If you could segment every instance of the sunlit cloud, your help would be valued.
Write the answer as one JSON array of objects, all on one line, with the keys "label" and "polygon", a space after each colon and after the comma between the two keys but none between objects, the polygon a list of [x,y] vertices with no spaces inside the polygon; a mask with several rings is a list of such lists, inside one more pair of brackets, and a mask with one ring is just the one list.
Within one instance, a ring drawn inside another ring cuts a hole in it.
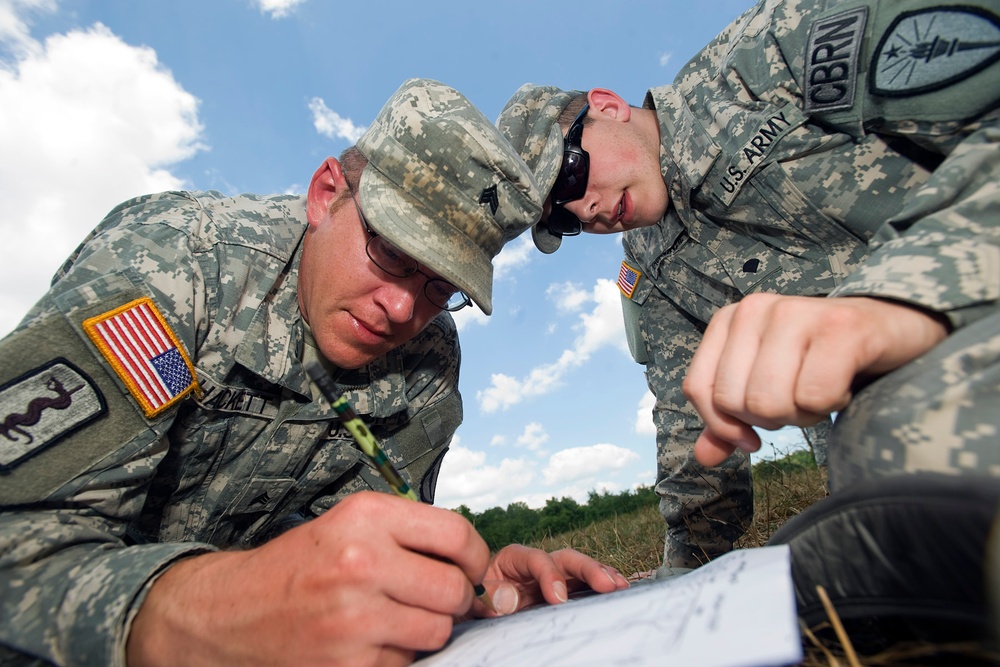
[{"label": "sunlit cloud", "polygon": [[283,18],[291,14],[296,7],[304,3],[306,0],[256,0],[256,3],[262,13],[268,14],[273,19],[278,19]]},{"label": "sunlit cloud", "polygon": [[542,425],[536,422],[533,422],[526,425],[525,429],[516,441],[517,445],[536,452],[541,450],[543,444],[549,440],[549,436]]},{"label": "sunlit cloud", "polygon": [[507,243],[493,261],[494,267],[494,281],[510,279],[514,271],[522,268],[531,262],[537,254],[528,234],[523,234],[519,237]]},{"label": "sunlit cloud", "polygon": [[507,409],[527,399],[546,394],[561,386],[567,373],[587,362],[595,352],[605,347],[615,346],[627,354],[618,288],[614,282],[606,279],[599,279],[590,293],[589,302],[595,305],[592,310],[581,314],[573,328],[578,334],[571,348],[564,350],[556,361],[532,369],[527,375],[520,379],[503,374],[491,375],[491,386],[478,392],[476,396],[482,411],[488,413]]},{"label": "sunlit cloud", "polygon": [[16,58],[23,58],[37,52],[41,45],[30,36],[30,20],[34,15],[55,12],[57,3],[53,0],[1,0],[0,5],[0,47],[8,51]]},{"label": "sunlit cloud", "polygon": [[655,437],[656,431],[652,415],[653,408],[655,404],[655,397],[648,389],[640,401],[639,405],[636,412],[636,419],[634,427],[635,432],[640,435],[646,435]]},{"label": "sunlit cloud", "polygon": [[662,67],[666,67],[668,66],[673,54],[669,52],[663,52],[659,57],[659,65]]},{"label": "sunlit cloud", "polygon": [[308,107],[313,116],[314,127],[319,134],[331,139],[344,139],[352,144],[356,143],[368,127],[356,125],[350,119],[344,118],[327,106],[322,98],[314,97],[308,102]]},{"label": "sunlit cloud", "polygon": [[555,303],[557,309],[561,312],[577,312],[593,299],[592,293],[583,289],[571,282],[551,284],[546,291],[546,296]]},{"label": "sunlit cloud", "polygon": [[44,43],[31,42],[17,9],[49,7],[49,3],[3,3],[0,36],[6,48],[16,39],[18,49],[6,49],[13,57],[0,66],[0,201],[5,202],[0,218],[0,246],[6,251],[0,273],[0,333],[8,332],[47,288],[53,273],[84,237],[116,204],[137,195],[188,187],[168,169],[205,148],[198,113],[199,101],[176,82],[151,48],[129,45],[101,24],[48,37]]},{"label": "sunlit cloud", "polygon": [[[612,470],[620,469],[638,460],[639,455],[630,449],[607,443],[564,449],[552,455],[543,473],[543,478],[547,484],[553,485],[590,477]],[[587,488],[593,488],[592,484]]]},{"label": "sunlit cloud", "polygon": [[498,466],[486,463],[486,453],[465,448],[458,444],[456,437],[442,463],[438,481],[435,504],[442,507],[455,508],[463,504],[475,512],[506,504],[509,498],[530,485],[534,480],[533,466],[523,459],[503,459]]}]

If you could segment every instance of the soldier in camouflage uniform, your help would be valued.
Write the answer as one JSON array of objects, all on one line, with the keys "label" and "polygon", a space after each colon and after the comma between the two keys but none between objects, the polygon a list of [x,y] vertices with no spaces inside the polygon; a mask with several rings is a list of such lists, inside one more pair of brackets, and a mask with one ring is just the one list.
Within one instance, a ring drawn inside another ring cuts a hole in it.
[{"label": "soldier in camouflage uniform", "polygon": [[[782,0],[760,3],[743,14],[683,68],[672,85],[649,89],[642,108],[630,107],[611,90],[571,91],[526,84],[508,101],[497,122],[551,196],[532,236],[543,253],[557,250],[563,234],[624,232],[625,259],[618,274],[630,346],[654,394],[658,455],[657,489],[668,526],[664,565],[691,568],[729,549],[752,519],[752,493],[747,453],[760,446],[752,426],[809,425],[841,409],[828,452],[832,491],[867,476],[921,470],[996,474],[999,470],[997,395],[1000,189],[997,110],[1000,87],[1000,10],[996,3],[916,0],[890,2]],[[853,397],[872,377],[885,376]]]},{"label": "soldier in camouflage uniform", "polygon": [[115,208],[62,267],[51,288],[0,348],[0,663],[78,665],[408,664],[416,651],[440,647],[449,635],[453,616],[467,612],[474,598],[470,583],[488,579],[499,612],[538,602],[566,600],[567,584],[606,591],[628,585],[620,574],[576,552],[505,548],[491,562],[488,547],[459,514],[368,490],[389,491],[302,369],[311,360],[325,365],[426,504],[433,501],[437,470],[462,415],[458,390],[459,348],[451,311],[471,301],[491,313],[492,260],[505,242],[538,220],[542,203],[533,176],[492,125],[460,93],[431,80],[410,80],[396,92],[355,147],[319,166],[305,196],[225,197],[217,193],[170,192],[133,199]]}]

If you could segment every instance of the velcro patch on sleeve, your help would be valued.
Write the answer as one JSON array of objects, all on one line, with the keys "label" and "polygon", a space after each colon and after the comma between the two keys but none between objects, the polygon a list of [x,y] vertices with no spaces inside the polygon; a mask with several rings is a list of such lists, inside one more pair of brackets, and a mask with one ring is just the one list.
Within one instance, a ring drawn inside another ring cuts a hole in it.
[{"label": "velcro patch on sleeve", "polygon": [[150,298],[142,297],[115,309],[84,321],[83,327],[88,336],[142,408],[146,417],[151,418],[178,402],[192,391],[200,395],[194,367],[180,342]]},{"label": "velcro patch on sleeve", "polygon": [[617,284],[622,294],[627,298],[631,299],[640,278],[642,274],[635,268],[623,261],[619,273]]},{"label": "velcro patch on sleeve", "polygon": [[57,358],[0,386],[0,471],[6,471],[106,413],[107,406],[103,396],[91,378],[66,359]]},{"label": "velcro patch on sleeve", "polygon": [[912,96],[948,87],[982,70],[1000,60],[1000,17],[984,8],[957,6],[941,6],[900,14],[882,36],[876,49],[871,64],[871,91],[877,95],[890,96]]}]

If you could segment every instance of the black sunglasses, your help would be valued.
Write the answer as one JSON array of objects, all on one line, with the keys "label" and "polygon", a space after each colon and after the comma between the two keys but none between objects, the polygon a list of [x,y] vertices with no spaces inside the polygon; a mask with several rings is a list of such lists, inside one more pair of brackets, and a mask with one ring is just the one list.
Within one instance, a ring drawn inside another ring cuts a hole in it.
[{"label": "black sunglasses", "polygon": [[589,110],[589,103],[584,105],[571,124],[564,139],[564,148],[562,165],[551,192],[553,206],[546,223],[550,233],[559,236],[571,236],[581,234],[582,224],[578,218],[562,207],[566,203],[580,199],[586,194],[589,174],[589,154],[581,146],[584,120]]},{"label": "black sunglasses", "polygon": [[589,104],[585,104],[573,121],[568,130],[564,142],[563,160],[560,171],[553,186],[552,192],[553,204],[559,206],[581,198],[586,194],[589,172],[589,154],[580,146],[583,130],[583,122],[589,110]]}]

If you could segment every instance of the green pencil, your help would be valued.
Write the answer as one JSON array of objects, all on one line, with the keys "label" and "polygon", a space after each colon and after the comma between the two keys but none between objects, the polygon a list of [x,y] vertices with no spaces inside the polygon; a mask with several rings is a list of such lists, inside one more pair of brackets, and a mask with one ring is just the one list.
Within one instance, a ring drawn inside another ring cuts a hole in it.
[{"label": "green pencil", "polygon": [[[306,371],[336,412],[340,421],[352,435],[362,450],[371,460],[392,489],[398,496],[419,502],[419,498],[392,464],[377,440],[361,419],[354,411],[345,395],[319,363],[313,362],[306,366]],[[497,613],[483,584],[474,584],[475,594],[487,608]]]}]

